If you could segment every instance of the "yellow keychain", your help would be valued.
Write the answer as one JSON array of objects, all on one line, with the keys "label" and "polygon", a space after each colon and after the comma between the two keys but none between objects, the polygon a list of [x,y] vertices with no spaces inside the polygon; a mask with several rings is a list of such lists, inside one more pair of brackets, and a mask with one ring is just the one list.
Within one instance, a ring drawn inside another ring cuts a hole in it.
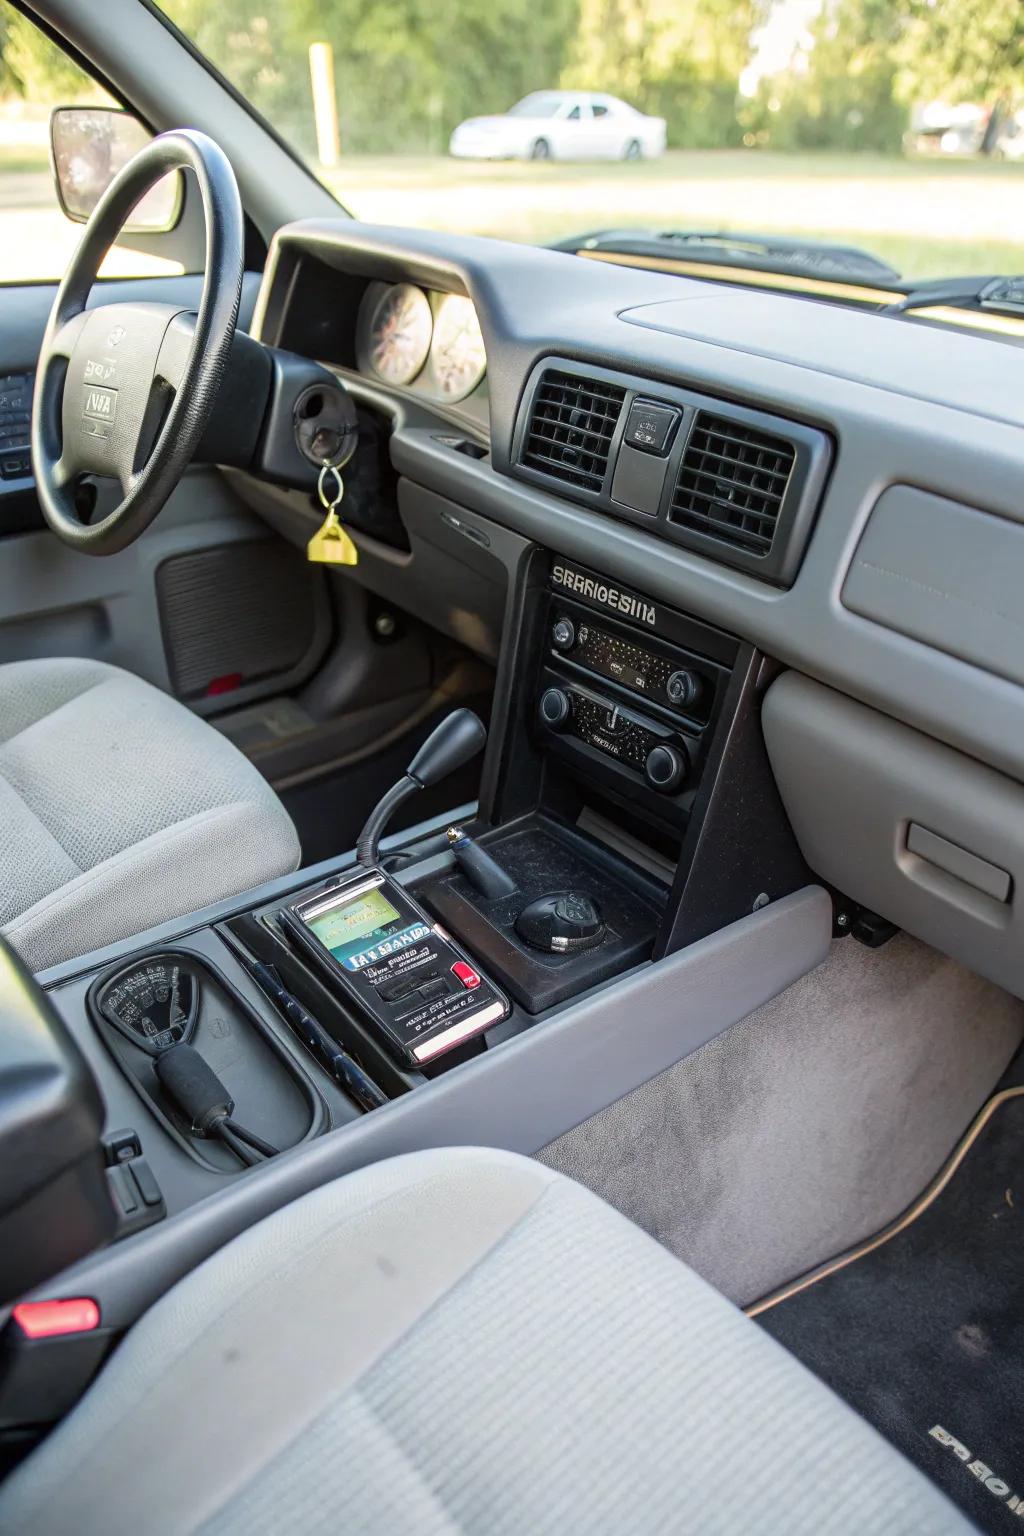
[{"label": "yellow keychain", "polygon": [[[323,524],[307,543],[307,559],[312,562],[354,565],[358,563],[358,551],[350,535],[340,522],[337,511],[345,492],[339,468],[326,462],[321,469],[317,487],[319,499],[326,512]],[[336,489],[332,499],[327,493],[326,484],[328,475],[333,475]]]}]

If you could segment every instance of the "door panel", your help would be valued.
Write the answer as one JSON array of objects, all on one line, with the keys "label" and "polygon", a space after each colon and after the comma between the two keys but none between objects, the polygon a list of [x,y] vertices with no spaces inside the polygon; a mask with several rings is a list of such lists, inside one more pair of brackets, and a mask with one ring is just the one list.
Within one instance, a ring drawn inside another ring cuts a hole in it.
[{"label": "door panel", "polygon": [[[0,552],[0,663],[58,655],[88,656],[124,667],[169,692],[174,692],[159,608],[157,573],[173,557],[217,551],[222,570],[234,545],[251,559],[257,545],[266,545],[267,526],[241,504],[214,469],[194,469],[187,474],[155,522],[140,539],[119,554],[101,558],[87,557],[65,546],[48,530],[7,538]],[[247,681],[245,661],[230,664],[242,679],[238,687],[203,698],[187,697],[191,706],[204,714],[239,705],[305,681],[320,661],[331,637],[320,572],[310,572],[313,597],[319,611],[303,638],[302,654],[284,671]]]},{"label": "door panel", "polygon": [[[0,480],[0,663],[56,655],[88,656],[122,666],[169,691],[174,691],[158,599],[157,571],[173,557],[219,551],[219,571],[232,570],[231,547],[245,548],[246,579],[252,580],[257,541],[267,541],[267,526],[243,505],[214,469],[194,469],[187,474],[149,531],[118,556],[88,557],[66,547],[44,526],[29,475]],[[33,373],[56,285],[0,286],[0,380]],[[318,663],[329,640],[330,624],[323,604],[308,632],[308,645],[296,664],[266,680],[249,680],[243,660],[236,668],[243,684],[228,694],[188,700],[201,714],[241,704],[305,680]],[[92,303],[139,299],[197,305],[203,280],[198,275],[118,281],[96,285]],[[244,329],[250,323],[260,275],[246,274],[239,323]],[[0,439],[0,461],[14,454],[11,437]],[[196,581],[197,602],[209,603],[209,589]],[[318,608],[321,582],[313,581],[310,601]],[[0,386],[0,397],[16,398],[15,389]],[[210,614],[197,612],[197,623]]]},{"label": "door panel", "polygon": [[587,158],[590,153],[590,137],[593,131],[592,119],[589,105],[577,104],[564,116],[556,120],[554,126],[558,158],[573,159]]}]

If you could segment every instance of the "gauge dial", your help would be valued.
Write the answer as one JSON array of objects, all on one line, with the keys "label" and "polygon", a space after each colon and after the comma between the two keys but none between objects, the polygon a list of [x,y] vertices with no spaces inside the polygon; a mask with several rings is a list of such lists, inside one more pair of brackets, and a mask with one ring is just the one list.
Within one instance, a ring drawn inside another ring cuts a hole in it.
[{"label": "gauge dial", "polygon": [[106,1019],[137,1045],[150,1054],[156,1054],[172,1045],[188,1039],[192,1032],[198,1011],[199,990],[191,968],[170,955],[151,957],[126,968],[101,990],[96,1004]]},{"label": "gauge dial", "polygon": [[441,396],[449,400],[461,400],[475,389],[483,377],[486,367],[486,357],[483,338],[474,306],[468,297],[448,293],[441,300],[435,313],[432,353],[432,366]]},{"label": "gauge dial", "polygon": [[389,384],[400,386],[410,383],[422,370],[430,350],[433,322],[430,304],[425,293],[413,284],[403,283],[386,288],[377,300],[369,321],[368,350],[370,364],[376,373]]}]

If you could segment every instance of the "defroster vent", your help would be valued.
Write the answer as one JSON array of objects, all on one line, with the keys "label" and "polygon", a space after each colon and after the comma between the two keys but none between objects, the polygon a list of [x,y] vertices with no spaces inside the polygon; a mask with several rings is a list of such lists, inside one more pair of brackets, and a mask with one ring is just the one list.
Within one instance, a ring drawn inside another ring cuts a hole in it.
[{"label": "defroster vent", "polygon": [[607,471],[610,447],[627,391],[612,383],[549,369],[543,374],[534,396],[530,420],[522,452],[524,465],[585,489],[599,492]]},{"label": "defroster vent", "polygon": [[697,415],[680,467],[669,516],[673,522],[763,557],[770,552],[783,501],[795,461],[795,448],[791,443],[730,418],[700,411]]}]

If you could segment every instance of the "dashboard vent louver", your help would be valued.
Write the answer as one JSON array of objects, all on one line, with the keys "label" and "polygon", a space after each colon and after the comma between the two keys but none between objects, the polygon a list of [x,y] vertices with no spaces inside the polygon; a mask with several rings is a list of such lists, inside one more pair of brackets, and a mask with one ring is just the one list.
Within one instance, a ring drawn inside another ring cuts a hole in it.
[{"label": "dashboard vent louver", "polygon": [[730,418],[699,410],[683,457],[669,514],[673,522],[764,557],[770,550],[796,456],[793,444]]},{"label": "dashboard vent louver", "polygon": [[543,374],[534,396],[531,415],[522,452],[522,462],[529,467],[591,491],[600,491],[607,470],[610,446],[626,395],[625,389],[604,381],[549,369]]}]

